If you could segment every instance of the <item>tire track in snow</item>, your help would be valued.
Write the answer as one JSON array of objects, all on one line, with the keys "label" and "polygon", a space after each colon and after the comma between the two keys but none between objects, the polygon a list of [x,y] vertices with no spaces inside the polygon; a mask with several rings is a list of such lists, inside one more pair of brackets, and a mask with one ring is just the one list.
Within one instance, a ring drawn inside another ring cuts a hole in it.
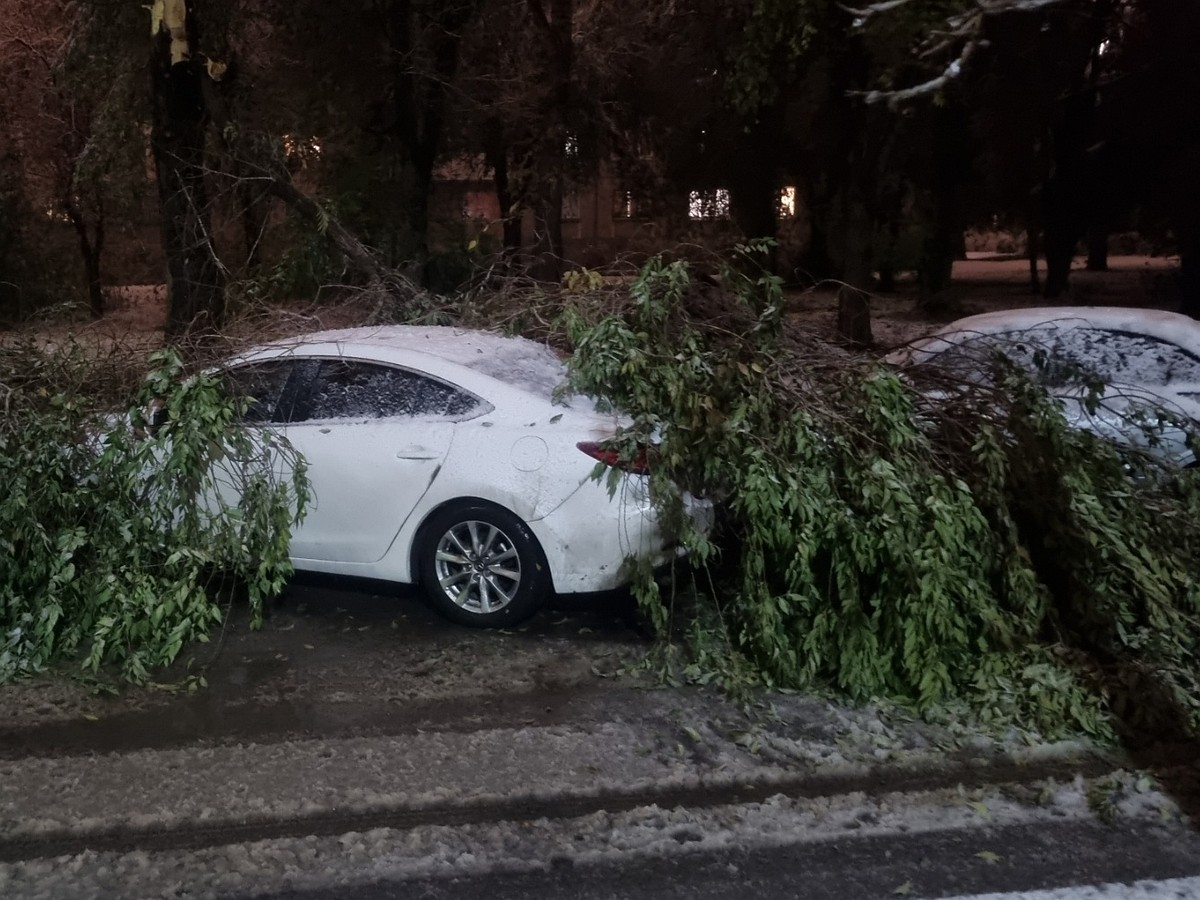
[{"label": "tire track in snow", "polygon": [[328,808],[298,815],[219,821],[186,821],[166,827],[118,827],[79,832],[65,830],[20,834],[0,838],[0,863],[76,854],[87,851],[116,853],[191,850],[241,843],[312,836],[329,836],[380,829],[403,830],[432,825],[456,826],[545,819],[573,819],[599,812],[623,812],[643,807],[704,809],[711,807],[762,802],[777,794],[802,800],[858,794],[870,799],[894,793],[925,792],[960,786],[965,789],[994,788],[1035,785],[1050,779],[1067,783],[1079,775],[1089,780],[1113,773],[1113,764],[1097,758],[1068,761],[976,763],[906,771],[883,767],[852,775],[813,775],[701,782],[695,785],[625,791],[617,790],[476,800],[371,809],[348,812]]}]

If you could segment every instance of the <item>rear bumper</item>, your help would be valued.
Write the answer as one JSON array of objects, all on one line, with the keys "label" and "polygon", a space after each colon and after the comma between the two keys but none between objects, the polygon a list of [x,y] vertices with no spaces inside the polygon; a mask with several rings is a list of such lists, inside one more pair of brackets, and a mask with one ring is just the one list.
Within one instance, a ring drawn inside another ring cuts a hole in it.
[{"label": "rear bumper", "polygon": [[[625,563],[627,558],[649,559],[656,566],[667,562],[680,552],[664,535],[642,479],[628,476],[611,499],[604,484],[592,481],[585,483],[551,514],[529,525],[546,553],[556,593],[598,592],[621,587],[628,581]],[[688,498],[688,511],[696,525],[705,533],[712,527],[713,506],[706,501]]]}]

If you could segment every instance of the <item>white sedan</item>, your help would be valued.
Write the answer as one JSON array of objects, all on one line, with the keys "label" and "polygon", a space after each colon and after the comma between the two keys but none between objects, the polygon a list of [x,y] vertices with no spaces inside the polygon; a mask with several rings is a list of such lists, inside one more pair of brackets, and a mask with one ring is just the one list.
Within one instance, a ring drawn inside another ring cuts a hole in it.
[{"label": "white sedan", "polygon": [[[1160,457],[1179,465],[1195,465],[1195,456],[1188,439],[1200,421],[1200,322],[1181,315],[1157,310],[1110,307],[1041,307],[993,312],[961,319],[890,355],[887,361],[900,365],[934,365],[968,381],[985,375],[998,352],[1031,375],[1061,403],[1069,422],[1129,446],[1147,447]],[[1096,381],[1104,384],[1099,404],[1093,408],[1089,397]],[[1166,412],[1172,421],[1158,422],[1159,411]]]},{"label": "white sedan", "polygon": [[[614,496],[591,476],[598,462],[617,463],[602,445],[622,424],[617,416],[599,413],[588,397],[556,396],[567,370],[550,349],[528,340],[448,327],[383,326],[323,332],[251,350],[219,369],[231,391],[250,399],[245,424],[280,432],[307,461],[312,496],[304,522],[293,532],[290,554],[297,569],[419,584],[436,609],[458,623],[482,626],[508,625],[529,616],[551,593],[598,592],[622,585],[623,562],[630,555],[665,561],[669,555],[640,471],[626,471]],[[699,522],[711,514],[708,505],[696,502],[692,511]]]}]

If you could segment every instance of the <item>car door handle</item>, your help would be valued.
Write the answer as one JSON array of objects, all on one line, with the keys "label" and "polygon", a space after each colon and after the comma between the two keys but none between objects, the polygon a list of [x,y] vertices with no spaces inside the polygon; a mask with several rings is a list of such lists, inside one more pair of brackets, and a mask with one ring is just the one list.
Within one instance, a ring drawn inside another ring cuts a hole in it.
[{"label": "car door handle", "polygon": [[440,458],[441,454],[431,449],[420,446],[411,446],[402,448],[397,451],[397,458],[403,459],[420,460],[435,460]]}]

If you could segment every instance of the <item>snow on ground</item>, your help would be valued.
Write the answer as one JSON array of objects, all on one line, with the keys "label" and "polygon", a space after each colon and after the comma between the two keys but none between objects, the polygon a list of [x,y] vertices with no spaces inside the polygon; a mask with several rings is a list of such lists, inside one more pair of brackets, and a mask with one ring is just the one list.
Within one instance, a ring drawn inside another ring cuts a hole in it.
[{"label": "snow on ground", "polygon": [[857,794],[802,800],[777,795],[763,803],[700,809],[662,809],[651,805],[620,813],[602,811],[571,819],[481,823],[455,826],[425,826],[405,830],[383,829],[337,836],[265,841],[182,852],[93,853],[0,865],[0,896],[34,899],[73,896],[132,896],[213,897],[232,892],[343,887],[351,897],[354,884],[436,877],[477,877],[485,874],[542,871],[557,865],[593,865],[651,857],[683,857],[726,850],[785,846],[855,837],[952,830],[977,836],[981,852],[987,852],[991,827],[1091,819],[1082,781],[1063,786],[1048,785],[1042,805],[1029,806],[992,793],[981,794],[952,789],[933,792],[885,794],[874,799]]},{"label": "snow on ground", "polygon": [[326,809],[356,811],[395,806],[425,806],[444,802],[569,793],[586,796],[600,790],[672,785],[685,786],[755,774],[760,778],[783,777],[782,769],[763,767],[731,745],[703,763],[647,740],[647,733],[622,723],[604,723],[584,729],[561,727],[506,729],[328,740],[317,740],[135,752],[109,756],[40,758],[0,763],[0,835],[8,837],[64,830],[83,833],[99,827],[170,825],[190,820],[211,821],[290,816]]},{"label": "snow on ground", "polygon": [[[936,767],[946,760],[915,728],[892,728],[866,710],[843,710],[799,700],[797,709],[781,708],[782,718],[776,723],[735,723],[720,699],[646,691],[610,721],[577,721],[559,725],[435,730],[393,735],[190,746],[81,756],[47,756],[0,761],[0,838],[58,832],[86,833],[98,828],[167,826],[193,820],[212,822],[284,817],[326,809],[352,811],[544,796],[593,796],[599,792],[740,784],[775,784],[798,775],[854,777],[882,764],[897,771]],[[992,742],[981,740],[969,753],[982,764],[1006,758]],[[1040,747],[1042,759],[1071,759],[1079,753],[1075,744]],[[1007,758],[1030,761],[1027,753],[1014,751]]]},{"label": "snow on ground", "polygon": [[948,898],[944,900],[1194,900],[1200,896],[1200,878],[1184,878],[1159,881],[1142,881],[1131,884],[1121,884],[1117,883],[1092,886],[1076,886],[1058,889],[1015,893],[994,893]]},{"label": "snow on ground", "polygon": [[[243,821],[275,822],[296,816],[445,807],[474,802],[594,798],[600,808],[604,792],[774,784],[801,774],[864,774],[874,765],[918,768],[946,761],[920,733],[882,721],[875,710],[845,710],[802,698],[780,698],[779,718],[743,729],[724,719],[723,703],[699,695],[650,691],[622,704],[622,718],[555,725],[423,732],[386,736],[214,745],[0,762],[0,838],[11,840],[50,834],[84,835],[121,826],[143,829]],[[494,821],[271,840],[185,851],[81,854],[0,864],[0,897],[27,898],[164,896],[203,897],[281,889],[327,888],[371,881],[543,870],[563,862],[582,865],[834,840],[842,837],[961,830],[977,835],[984,851],[989,827],[1009,824],[1094,821],[1097,785],[1078,779],[1068,784],[1045,782],[1015,793],[996,788],[843,794],[807,799],[778,795],[763,802],[694,809],[650,806],[557,819]],[[1140,779],[1122,773],[1103,789],[1108,815],[1151,823],[1179,821],[1176,805]],[[981,764],[998,757],[993,743],[960,749]],[[1039,747],[1038,760],[1069,757],[1078,747]]]}]

